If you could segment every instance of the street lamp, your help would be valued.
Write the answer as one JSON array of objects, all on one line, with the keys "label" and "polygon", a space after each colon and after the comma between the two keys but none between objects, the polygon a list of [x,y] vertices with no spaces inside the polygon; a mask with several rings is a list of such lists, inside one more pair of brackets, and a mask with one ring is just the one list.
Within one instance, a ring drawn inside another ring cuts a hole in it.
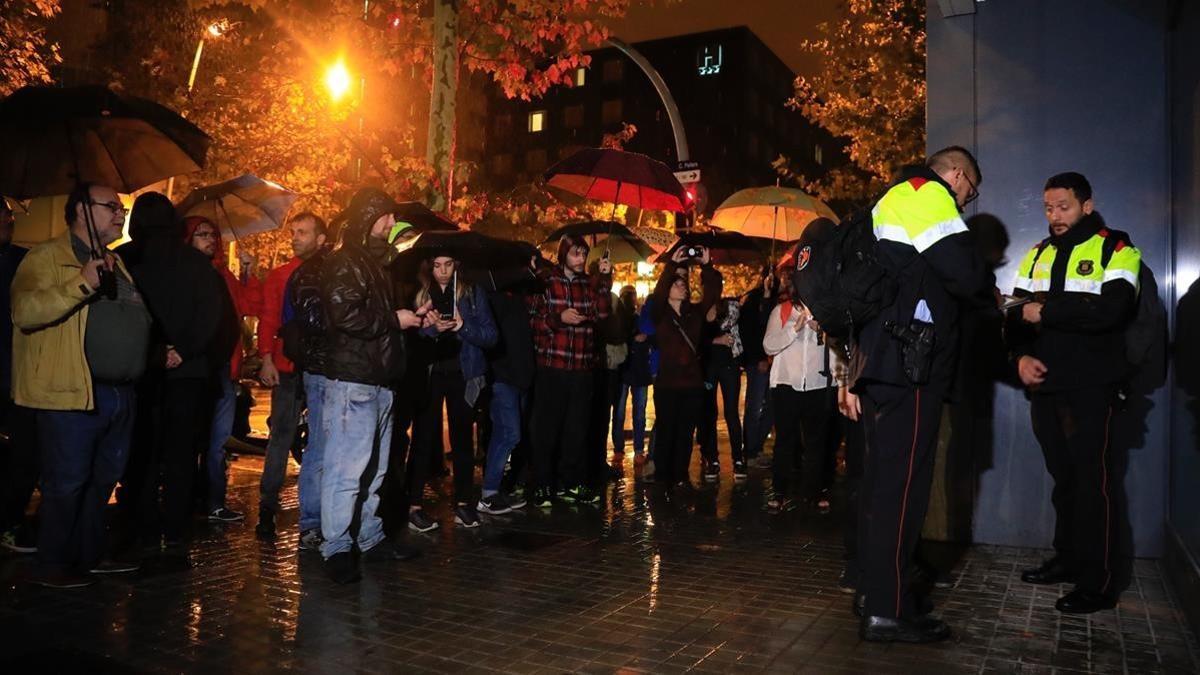
[{"label": "street lamp", "polygon": [[[228,19],[222,18],[211,23],[202,31],[199,38],[187,84],[188,99],[194,89],[194,84],[201,58],[206,38],[213,39],[219,38],[233,28],[233,24]],[[168,179],[166,195],[169,199],[173,196],[174,177]],[[186,117],[188,112],[184,110],[181,114]]]},{"label": "street lamp", "polygon": [[331,98],[335,102],[340,101],[348,92],[351,86],[352,82],[351,76],[343,60],[340,56],[336,62],[327,67],[324,80]]},{"label": "street lamp", "polygon": [[193,64],[188,81],[188,92],[192,92],[206,37],[213,39],[220,37],[233,27],[227,19],[220,19],[209,24],[201,34],[195,54]]}]

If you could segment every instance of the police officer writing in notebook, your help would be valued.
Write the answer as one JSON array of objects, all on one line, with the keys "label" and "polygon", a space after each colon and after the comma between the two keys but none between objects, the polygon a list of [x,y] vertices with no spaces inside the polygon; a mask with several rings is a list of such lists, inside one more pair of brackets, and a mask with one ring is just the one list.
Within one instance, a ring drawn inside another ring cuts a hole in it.
[{"label": "police officer writing in notebook", "polygon": [[1009,345],[1021,380],[1030,393],[1032,425],[1054,485],[1051,497],[1056,514],[1053,558],[1021,574],[1024,581],[1036,584],[1075,583],[1075,588],[1055,604],[1061,612],[1088,613],[1116,606],[1112,564],[1117,522],[1109,438],[1120,382],[1128,370],[1123,333],[1136,311],[1141,256],[1124,232],[1108,229],[1093,204],[1091,185],[1082,174],[1071,172],[1051,176],[1044,188],[1044,204],[1050,235],[1026,254],[1017,272],[1014,296],[1033,300],[1009,311]]}]

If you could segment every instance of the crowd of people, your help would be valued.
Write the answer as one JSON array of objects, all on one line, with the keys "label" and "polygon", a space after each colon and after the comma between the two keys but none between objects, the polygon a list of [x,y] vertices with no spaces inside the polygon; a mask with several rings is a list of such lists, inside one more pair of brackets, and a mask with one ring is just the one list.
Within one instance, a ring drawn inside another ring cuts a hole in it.
[{"label": "crowd of people", "polygon": [[[972,233],[960,213],[976,195],[983,174],[970,152],[954,146],[903,172],[871,210],[874,260],[895,283],[878,310],[841,340],[804,301],[799,280],[851,225],[812,223],[785,265],[764,269],[753,290],[724,298],[722,276],[703,247],[676,248],[644,303],[630,285],[613,292],[611,263],[580,236],[563,235],[552,261],[535,256],[523,274],[479,284],[450,249],[424,251],[413,268],[394,264],[398,245],[419,232],[394,216],[400,205],[379,189],[363,188],[349,202],[336,234],[313,212],[288,219],[293,258],[258,278],[248,257],[236,276],[229,271],[219,226],[201,217],[179,218],[165,195],[139,195],[129,215],[130,242],[108,251],[121,234],[126,211],[110,186],[81,184],[66,200],[66,233],[27,251],[12,244],[12,214],[0,212],[0,279],[14,330],[0,330],[5,416],[12,443],[3,493],[4,546],[38,555],[32,581],[53,588],[83,588],[101,575],[135,571],[139,563],[114,556],[106,542],[104,508],[114,490],[141,546],[185,547],[196,524],[197,503],[209,521],[236,522],[247,518],[226,501],[226,454],[245,351],[241,320],[257,316],[258,380],[271,390],[271,408],[255,533],[262,539],[276,538],[289,457],[306,418],[307,436],[299,476],[299,551],[319,553],[334,582],[354,583],[363,562],[412,559],[420,553],[400,533],[434,531],[444,524],[426,510],[426,485],[444,472],[443,429],[448,429],[453,525],[467,529],[514,509],[597,504],[604,484],[623,475],[607,458],[623,458],[631,420],[634,474],[673,494],[689,489],[693,455],[698,453],[700,481],[721,479],[717,418],[724,413],[732,478],[744,481],[752,468],[772,470],[766,511],[829,513],[836,455],[843,447],[847,466],[846,567],[837,584],[854,597],[866,640],[926,642],[950,633],[913,585],[915,547],[927,508],[942,410],[971,347],[960,348],[960,326],[988,327],[1000,345],[1002,323],[1012,359],[998,358],[1031,393],[1034,426],[1055,483],[1056,557],[1024,576],[1031,583],[1077,582],[1058,609],[1085,613],[1115,605],[1105,447],[1120,370],[1087,368],[1095,353],[1123,360],[1120,332],[1136,307],[1140,256],[1124,234],[1105,228],[1081,174],[1055,175],[1044,189],[1050,233],[1021,263],[1014,299],[1000,297],[993,277],[1007,243],[1002,227]],[[36,538],[22,518],[35,486],[41,493]],[[476,486],[476,440],[483,436],[481,484]],[[646,407],[652,390],[655,416],[648,429]]]}]

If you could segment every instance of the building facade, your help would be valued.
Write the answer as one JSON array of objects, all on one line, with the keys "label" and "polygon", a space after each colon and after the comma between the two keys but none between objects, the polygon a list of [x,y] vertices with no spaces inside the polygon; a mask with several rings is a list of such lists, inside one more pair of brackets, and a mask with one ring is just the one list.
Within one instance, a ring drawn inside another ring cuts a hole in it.
[{"label": "building facade", "polygon": [[[633,47],[653,65],[668,86],[681,113],[692,160],[699,162],[702,174],[699,208],[709,212],[738,189],[771,184],[777,179],[772,164],[780,155],[788,157],[793,170],[811,177],[819,175],[828,163],[840,155],[840,143],[784,104],[792,94],[795,74],[746,26],[634,43]],[[637,128],[636,134],[624,147],[674,165],[679,157],[665,108],[649,79],[632,60],[614,47],[591,51],[591,67],[575,71],[572,86],[557,87],[536,101],[516,101],[493,93],[481,173],[490,189],[509,189],[535,181],[546,168],[580,148],[599,146],[605,134],[619,132],[627,122]]]}]

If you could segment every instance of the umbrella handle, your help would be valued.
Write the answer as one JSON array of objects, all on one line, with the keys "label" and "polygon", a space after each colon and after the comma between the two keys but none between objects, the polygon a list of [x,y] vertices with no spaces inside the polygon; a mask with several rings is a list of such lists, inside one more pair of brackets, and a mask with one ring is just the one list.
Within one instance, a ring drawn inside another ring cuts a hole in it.
[{"label": "umbrella handle", "polygon": [[606,241],[605,258],[609,257],[611,250],[610,240],[611,240],[617,210],[619,201],[619,194],[622,183],[619,179],[616,182],[616,191],[614,195],[614,198],[612,214],[610,218],[610,222],[608,234]]},{"label": "umbrella handle", "polygon": [[771,245],[770,261],[772,269],[774,269],[776,245],[776,241],[778,220],[778,213],[779,207],[774,205],[773,222]]}]

